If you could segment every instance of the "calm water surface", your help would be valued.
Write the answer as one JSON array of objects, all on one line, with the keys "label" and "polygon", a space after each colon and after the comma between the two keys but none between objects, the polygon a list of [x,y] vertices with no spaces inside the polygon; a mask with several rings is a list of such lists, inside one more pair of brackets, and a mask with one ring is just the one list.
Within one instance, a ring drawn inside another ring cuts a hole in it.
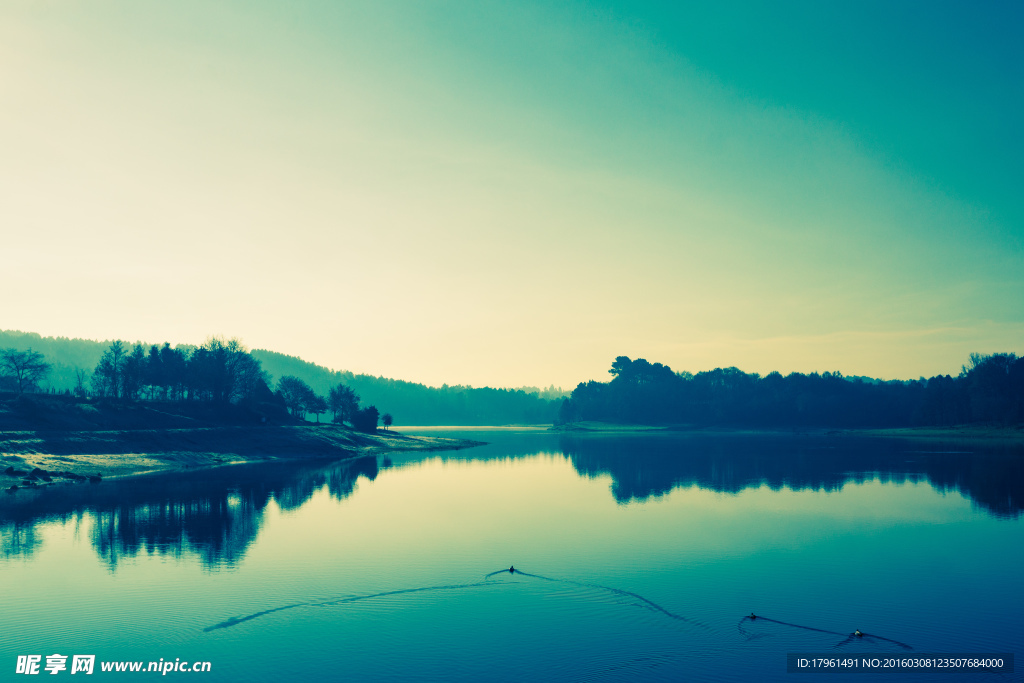
[{"label": "calm water surface", "polygon": [[[765,435],[561,435],[540,431],[475,431],[449,433],[491,442],[477,449],[333,463],[279,463],[76,488],[74,496],[4,496],[0,508],[0,628],[0,680],[12,679],[19,654],[95,654],[98,660],[206,660],[213,668],[202,680],[748,680],[821,679],[786,673],[786,652],[875,653],[1023,653],[1024,453],[967,446]],[[923,674],[893,675],[892,680],[1021,680],[1021,674]],[[97,673],[100,678],[134,678],[130,674]],[[523,574],[493,573],[514,564]],[[873,636],[851,640],[855,628]]]}]

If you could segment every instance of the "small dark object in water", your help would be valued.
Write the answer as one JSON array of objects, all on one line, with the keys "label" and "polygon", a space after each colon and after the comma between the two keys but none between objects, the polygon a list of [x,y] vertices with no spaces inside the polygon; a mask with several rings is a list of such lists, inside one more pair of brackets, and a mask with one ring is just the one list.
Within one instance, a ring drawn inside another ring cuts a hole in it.
[{"label": "small dark object in water", "polygon": [[514,566],[510,566],[509,571],[509,573],[514,573],[515,571],[515,570]]},{"label": "small dark object in water", "polygon": [[752,620],[754,620],[758,617],[752,612],[749,617]]},{"label": "small dark object in water", "polygon": [[855,629],[854,635],[857,637],[863,637],[864,635],[858,628],[856,631]]}]

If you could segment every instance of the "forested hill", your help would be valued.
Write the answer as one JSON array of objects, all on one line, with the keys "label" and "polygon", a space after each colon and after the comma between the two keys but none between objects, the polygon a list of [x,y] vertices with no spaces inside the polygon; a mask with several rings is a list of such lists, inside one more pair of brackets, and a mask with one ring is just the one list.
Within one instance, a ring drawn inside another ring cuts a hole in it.
[{"label": "forested hill", "polygon": [[[269,376],[267,384],[274,390],[280,377],[291,376],[304,380],[317,394],[324,395],[340,383],[350,387],[360,396],[362,406],[373,405],[394,415],[395,425],[465,425],[548,424],[553,422],[560,402],[548,399],[549,391],[530,391],[452,386],[436,388],[405,381],[332,370],[295,357],[257,348],[249,353]],[[50,369],[39,388],[45,391],[73,391],[80,382],[88,387],[93,372],[110,343],[83,339],[43,337],[38,334],[15,331],[0,331],[0,349],[31,350],[42,354]]]},{"label": "forested hill", "polygon": [[340,383],[352,388],[360,397],[363,405],[374,405],[395,415],[396,424],[431,425],[466,425],[549,424],[553,422],[560,402],[547,400],[533,393],[510,389],[477,388],[462,386],[429,387],[416,383],[329,369],[295,357],[263,349],[254,349],[250,354],[262,363],[263,369],[275,377],[290,375],[302,379],[317,393],[325,394],[334,386]]},{"label": "forested hill", "polygon": [[111,342],[61,337],[43,337],[36,333],[4,330],[0,330],[0,349],[14,349],[18,351],[26,351],[30,349],[43,355],[51,367],[46,379],[46,386],[61,392],[67,389],[73,389],[76,384],[76,371],[80,370],[90,375]]},{"label": "forested hill", "polygon": [[746,427],[869,427],[944,426],[971,423],[1024,424],[1024,359],[1010,352],[988,355],[973,354],[957,378],[947,375],[911,381],[866,382],[859,378],[851,380],[836,372],[782,375],[775,372],[763,377],[733,367],[698,373],[675,373],[666,365],[620,356],[611,364],[611,381],[581,383],[559,409],[559,422],[568,423],[585,420],[649,424],[724,425]]}]

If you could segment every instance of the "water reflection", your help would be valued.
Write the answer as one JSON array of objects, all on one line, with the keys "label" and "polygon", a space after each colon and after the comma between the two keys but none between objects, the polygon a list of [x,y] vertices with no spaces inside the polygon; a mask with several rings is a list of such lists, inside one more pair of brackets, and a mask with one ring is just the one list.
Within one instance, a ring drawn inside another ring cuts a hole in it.
[{"label": "water reflection", "polygon": [[782,488],[834,491],[846,484],[876,479],[896,483],[926,481],[939,491],[957,491],[994,516],[1014,519],[1021,514],[1024,497],[1024,452],[1019,448],[990,448],[965,452],[963,444],[922,444],[903,440],[747,435],[712,436],[667,434],[643,435],[566,435],[561,438],[558,446],[581,474],[592,477],[608,474],[613,479],[612,494],[620,504],[666,494],[677,487],[694,485],[719,492],[736,493],[746,488],[766,485],[776,491]]},{"label": "water reflection", "polygon": [[79,485],[40,491],[29,501],[23,496],[7,496],[0,504],[0,552],[5,558],[30,556],[40,545],[35,526],[44,521],[88,521],[94,549],[112,570],[123,559],[145,553],[176,557],[192,553],[208,568],[230,566],[241,559],[258,534],[265,508],[272,499],[283,510],[297,509],[325,485],[331,496],[339,500],[351,495],[360,476],[373,480],[378,472],[376,457],[368,457],[334,464],[282,462],[144,477],[123,481],[108,481],[99,486]]},{"label": "water reflection", "polygon": [[[510,460],[545,453],[567,458],[583,477],[611,476],[611,493],[618,503],[642,502],[686,485],[732,494],[749,487],[837,490],[847,483],[879,479],[890,482],[927,482],[940,491],[957,491],[996,518],[1019,518],[1024,498],[1024,455],[1019,448],[964,451],[962,446],[928,446],[897,440],[752,435],[648,434],[613,435],[536,433],[529,435],[486,435],[495,441],[477,450],[413,456],[392,465],[399,470],[426,457],[450,460]],[[284,510],[298,509],[322,488],[338,501],[351,495],[360,476],[374,481],[380,471],[376,457],[334,463],[285,461],[156,476],[0,496],[0,558],[30,557],[42,544],[38,525],[46,521],[75,522],[88,530],[95,551],[111,569],[142,552],[170,557],[195,556],[208,568],[230,567],[241,559],[258,536],[266,507],[271,501]]]}]

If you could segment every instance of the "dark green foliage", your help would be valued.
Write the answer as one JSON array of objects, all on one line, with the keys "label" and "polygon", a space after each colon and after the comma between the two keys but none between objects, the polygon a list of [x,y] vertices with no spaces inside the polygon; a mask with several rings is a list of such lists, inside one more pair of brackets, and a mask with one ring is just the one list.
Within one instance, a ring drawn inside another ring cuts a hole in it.
[{"label": "dark green foliage", "polygon": [[312,413],[316,416],[316,420],[319,424],[319,415],[327,410],[328,406],[326,400],[321,396],[313,394],[306,403],[305,407],[308,412]]},{"label": "dark green foliage", "polygon": [[354,416],[352,422],[355,429],[361,432],[372,433],[376,432],[379,419],[379,413],[376,407],[372,405],[368,407],[357,411]]},{"label": "dark green foliage", "polygon": [[93,373],[92,388],[95,396],[117,399],[124,394],[124,384],[123,380],[126,350],[122,341],[116,339],[103,354]]},{"label": "dark green foliage", "polygon": [[283,376],[278,383],[278,391],[285,405],[294,417],[304,418],[306,412],[316,395],[310,387],[302,380],[293,376]]},{"label": "dark green foliage", "polygon": [[[146,399],[207,401],[224,405],[243,402],[265,401],[272,397],[267,386],[268,377],[259,364],[236,339],[226,341],[212,337],[201,348],[178,346],[173,349],[166,342],[163,347],[151,346],[148,351],[139,343],[129,348],[120,340],[113,341],[101,357],[92,374],[92,395],[101,398],[133,400]],[[84,374],[79,372],[75,392],[80,395],[85,392]]]},{"label": "dark green foliage", "polygon": [[328,406],[333,414],[333,422],[338,423],[351,422],[354,415],[358,408],[360,397],[350,388],[341,383],[330,390],[328,398]]},{"label": "dark green foliage", "polygon": [[609,372],[615,377],[608,383],[592,381],[580,384],[560,406],[558,420],[564,424],[585,420],[648,424],[683,424],[770,427],[884,427],[963,424],[970,421],[1003,424],[1024,422],[1024,361],[1013,354],[975,355],[959,377],[937,376],[929,380],[880,382],[850,381],[837,372],[781,375],[775,372],[763,377],[733,368],[720,368],[695,375],[673,373],[667,366],[617,356]]}]

